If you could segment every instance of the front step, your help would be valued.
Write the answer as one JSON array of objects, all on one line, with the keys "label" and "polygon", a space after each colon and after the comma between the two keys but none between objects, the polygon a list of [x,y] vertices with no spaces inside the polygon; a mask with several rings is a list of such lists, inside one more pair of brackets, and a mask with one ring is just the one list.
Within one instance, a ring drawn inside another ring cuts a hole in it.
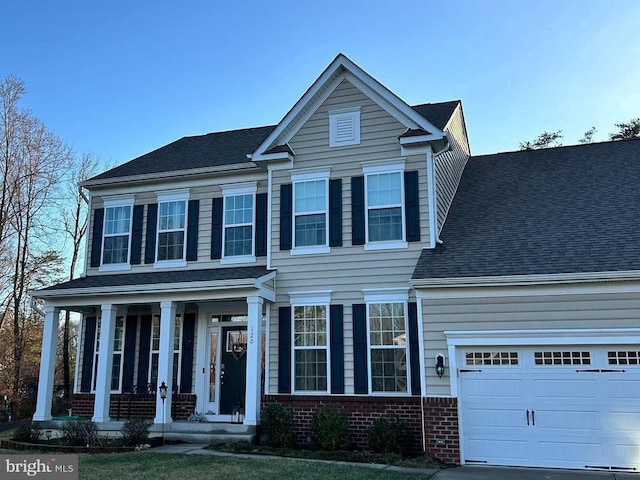
[{"label": "front step", "polygon": [[165,440],[180,441],[191,443],[207,443],[212,444],[224,442],[244,441],[248,442],[252,442],[256,434],[256,426],[239,424],[203,422],[173,422],[165,428],[164,434]]}]

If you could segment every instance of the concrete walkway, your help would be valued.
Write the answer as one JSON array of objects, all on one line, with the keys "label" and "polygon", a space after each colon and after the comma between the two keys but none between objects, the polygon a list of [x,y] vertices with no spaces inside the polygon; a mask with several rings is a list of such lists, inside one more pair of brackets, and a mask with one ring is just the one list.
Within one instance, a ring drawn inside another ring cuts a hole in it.
[{"label": "concrete walkway", "polygon": [[[347,462],[283,457],[278,457],[286,460],[346,465],[356,465],[356,466],[425,476],[432,480],[640,480],[640,474],[634,473],[621,473],[554,469],[520,468],[473,466],[454,467],[440,470],[434,469],[412,468],[378,464],[356,464]],[[264,455],[231,453],[207,449],[208,444],[175,444],[158,447],[146,451],[150,453],[169,453],[199,455],[210,455],[226,457],[234,457],[258,459],[264,459],[269,457]]]}]

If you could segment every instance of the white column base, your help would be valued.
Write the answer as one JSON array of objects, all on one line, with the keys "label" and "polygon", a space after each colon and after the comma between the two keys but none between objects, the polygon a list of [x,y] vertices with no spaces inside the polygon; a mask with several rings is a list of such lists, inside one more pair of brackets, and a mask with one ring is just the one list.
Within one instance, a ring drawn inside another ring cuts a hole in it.
[{"label": "white column base", "polygon": [[262,345],[262,309],[263,299],[259,297],[247,297],[248,311],[247,365],[246,374],[246,387],[244,424],[249,425],[258,425],[260,416],[261,384],[261,371],[262,367],[261,363]]}]

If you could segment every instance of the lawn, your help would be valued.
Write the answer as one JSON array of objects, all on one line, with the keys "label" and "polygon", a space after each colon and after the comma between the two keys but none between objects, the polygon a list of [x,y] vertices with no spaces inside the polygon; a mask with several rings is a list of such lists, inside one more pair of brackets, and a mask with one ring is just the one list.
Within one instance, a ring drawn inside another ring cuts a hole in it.
[{"label": "lawn", "polygon": [[[118,454],[81,454],[79,461],[79,479],[84,480],[110,480],[119,479],[154,480],[204,480],[208,479],[277,480],[292,478],[303,480],[330,479],[354,480],[358,479],[377,480],[427,480],[432,474],[414,474],[384,470],[354,465],[340,465],[270,457],[262,459],[211,456],[207,455],[161,454],[148,451]],[[0,450],[0,454],[22,454],[23,452]]]}]

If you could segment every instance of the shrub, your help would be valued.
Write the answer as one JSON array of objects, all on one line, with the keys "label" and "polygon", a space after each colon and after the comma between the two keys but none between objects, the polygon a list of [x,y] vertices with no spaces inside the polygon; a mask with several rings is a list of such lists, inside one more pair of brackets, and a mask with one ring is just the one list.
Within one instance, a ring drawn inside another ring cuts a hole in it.
[{"label": "shrub", "polygon": [[95,446],[99,445],[98,430],[97,425],[92,421],[88,419],[79,419],[81,420],[64,422],[61,427],[63,436],[70,445],[79,446]]},{"label": "shrub", "polygon": [[145,444],[149,436],[149,429],[152,424],[151,420],[143,419],[132,419],[125,422],[121,430],[124,446],[133,446],[133,447]]},{"label": "shrub", "polygon": [[368,433],[369,444],[374,452],[387,454],[392,453],[399,454],[405,456],[409,454],[411,442],[411,435],[407,423],[395,418],[381,417],[373,421]]},{"label": "shrub", "polygon": [[349,426],[349,422],[342,412],[332,408],[324,408],[315,412],[310,423],[311,443],[314,449],[329,451],[343,450],[348,448],[349,444],[348,438]]},{"label": "shrub", "polygon": [[278,448],[292,448],[296,446],[294,431],[293,413],[289,410],[285,410],[282,405],[275,403],[266,406],[261,413],[261,425],[266,437],[266,445]]},{"label": "shrub", "polygon": [[15,431],[13,436],[14,440],[21,442],[36,443],[41,439],[43,433],[39,425],[35,423],[26,423],[20,425]]}]

